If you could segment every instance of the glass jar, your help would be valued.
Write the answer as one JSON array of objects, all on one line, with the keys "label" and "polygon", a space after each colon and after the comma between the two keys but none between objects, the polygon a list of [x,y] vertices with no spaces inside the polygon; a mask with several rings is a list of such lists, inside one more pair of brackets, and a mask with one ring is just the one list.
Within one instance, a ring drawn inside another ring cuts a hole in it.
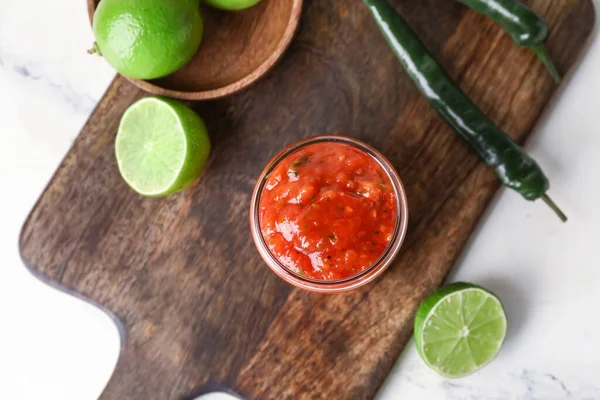
[{"label": "glass jar", "polygon": [[[251,199],[250,210],[250,221],[252,236],[256,246],[262,258],[272,271],[285,281],[299,288],[320,293],[335,293],[355,289],[372,281],[383,273],[397,255],[405,238],[408,224],[408,206],[404,186],[397,172],[388,160],[377,150],[361,141],[349,137],[333,135],[326,135],[301,140],[289,146],[276,155],[267,165],[258,179]],[[387,175],[393,187],[397,203],[397,215],[394,233],[388,246],[378,259],[369,267],[357,274],[341,280],[315,280],[299,274],[286,267],[271,253],[262,233],[260,223],[260,204],[262,195],[267,179],[271,173],[284,159],[306,146],[326,142],[330,142],[348,145],[360,151],[375,160]]]}]

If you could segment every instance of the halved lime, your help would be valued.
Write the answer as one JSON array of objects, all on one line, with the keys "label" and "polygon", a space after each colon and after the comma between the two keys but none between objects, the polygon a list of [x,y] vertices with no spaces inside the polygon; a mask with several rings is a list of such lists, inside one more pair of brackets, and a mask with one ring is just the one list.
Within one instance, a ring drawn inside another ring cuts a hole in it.
[{"label": "halved lime", "polygon": [[505,338],[507,327],[506,314],[498,297],[483,288],[467,283],[455,283],[446,286],[431,294],[419,308],[415,321],[414,336],[418,352],[428,366],[443,376],[449,378],[458,378],[474,373],[492,361],[499,352]]},{"label": "halved lime", "polygon": [[206,128],[201,118],[193,111],[182,103],[164,98],[148,97],[137,101],[127,109],[121,120],[115,144],[116,156],[120,172],[125,181],[138,193],[147,196],[164,196],[186,188],[200,176],[210,152],[210,143]]}]

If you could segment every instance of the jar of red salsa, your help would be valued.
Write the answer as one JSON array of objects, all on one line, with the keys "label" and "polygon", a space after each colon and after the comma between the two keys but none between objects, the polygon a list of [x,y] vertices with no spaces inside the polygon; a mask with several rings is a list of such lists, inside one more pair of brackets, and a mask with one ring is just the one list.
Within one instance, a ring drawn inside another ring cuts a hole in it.
[{"label": "jar of red salsa", "polygon": [[372,281],[387,268],[399,251],[407,230],[408,212],[405,191],[397,172],[385,157],[369,145],[352,138],[340,136],[321,136],[303,140],[288,147],[274,157],[259,177],[251,201],[250,219],[253,238],[262,257],[270,268],[281,278],[300,288],[318,292],[334,293],[353,289]]}]

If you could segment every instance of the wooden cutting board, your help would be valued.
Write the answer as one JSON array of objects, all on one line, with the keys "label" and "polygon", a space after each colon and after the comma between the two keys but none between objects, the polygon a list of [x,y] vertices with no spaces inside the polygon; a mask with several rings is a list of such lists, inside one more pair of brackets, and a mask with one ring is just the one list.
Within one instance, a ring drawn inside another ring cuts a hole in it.
[{"label": "wooden cutting board", "polygon": [[[112,313],[122,329],[122,350],[116,370],[103,395],[102,399],[186,399],[214,389],[229,390],[249,399],[369,399],[375,395],[411,335],[413,317],[421,300],[444,281],[499,185],[493,173],[448,129],[418,93],[385,43],[360,0],[307,0],[299,31],[288,53],[268,77],[241,94],[226,99],[193,105],[206,122],[215,148],[206,172],[194,189],[163,199],[145,199],[133,193],[120,178],[113,153],[113,141],[122,112],[144,94],[120,77],[116,77],[24,225],[20,243],[23,259],[35,275],[60,289],[86,299]],[[341,133],[364,140],[381,150],[395,165],[406,184],[410,207],[410,230],[401,254],[382,278],[362,289],[342,295],[320,295],[296,290],[279,279],[264,264],[253,246],[248,223],[249,200],[257,175],[275,153],[295,140],[320,133]],[[527,137],[557,86],[529,50],[518,49],[494,23],[449,0],[396,0],[392,2],[403,13],[427,45],[471,97],[499,125],[522,143]],[[527,0],[552,26],[548,49],[563,74],[576,62],[593,27],[595,13],[589,0]],[[539,203],[539,212],[551,212]]]}]

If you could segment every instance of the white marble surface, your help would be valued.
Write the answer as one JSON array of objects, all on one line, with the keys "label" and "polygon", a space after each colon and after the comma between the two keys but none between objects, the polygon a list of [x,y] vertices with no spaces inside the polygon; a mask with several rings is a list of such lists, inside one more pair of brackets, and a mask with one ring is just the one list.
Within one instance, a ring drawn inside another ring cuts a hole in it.
[{"label": "white marble surface", "polygon": [[[474,376],[452,381],[440,378],[424,366],[411,345],[407,348],[379,395],[379,400],[408,399],[525,399],[529,400],[600,399],[600,345],[599,336],[600,276],[597,227],[600,223],[600,133],[598,127],[600,80],[600,41],[595,40],[578,70],[552,108],[529,147],[551,177],[553,186],[552,195],[565,209],[572,220],[564,226],[541,204],[527,204],[515,194],[503,191],[485,218],[451,279],[477,282],[495,291],[505,302],[510,324],[508,339],[498,359]],[[84,400],[97,398],[109,378],[118,356],[119,341],[116,329],[109,318],[91,306],[56,291],[33,279],[21,264],[16,244],[21,224],[113,76],[112,70],[100,59],[88,56],[85,51],[93,42],[83,1],[1,0],[0,7],[0,186],[2,192],[0,222],[0,399],[37,399]]]}]

